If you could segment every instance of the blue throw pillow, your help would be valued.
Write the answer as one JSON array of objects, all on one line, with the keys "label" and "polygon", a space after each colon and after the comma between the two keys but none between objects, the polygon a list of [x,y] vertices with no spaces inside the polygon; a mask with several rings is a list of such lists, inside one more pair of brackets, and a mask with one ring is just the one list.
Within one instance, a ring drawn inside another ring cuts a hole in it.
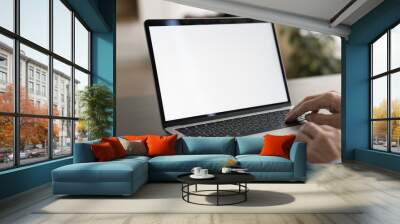
[{"label": "blue throw pillow", "polygon": [[259,154],[263,146],[264,141],[262,136],[248,136],[246,137],[236,137],[237,145],[236,155],[253,154]]},{"label": "blue throw pillow", "polygon": [[218,154],[235,155],[235,142],[233,137],[183,137],[180,141],[182,154],[196,155],[197,154]]}]

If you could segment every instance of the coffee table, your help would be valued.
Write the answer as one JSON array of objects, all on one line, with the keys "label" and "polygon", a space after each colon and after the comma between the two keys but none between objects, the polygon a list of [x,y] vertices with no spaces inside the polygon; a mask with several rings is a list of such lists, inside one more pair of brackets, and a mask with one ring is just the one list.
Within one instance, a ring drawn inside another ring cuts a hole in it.
[{"label": "coffee table", "polygon": [[[247,201],[247,194],[249,190],[246,184],[253,181],[256,179],[253,175],[246,173],[233,173],[225,174],[219,173],[213,174],[215,177],[211,179],[194,179],[190,177],[191,173],[187,174],[178,175],[177,180],[182,183],[182,199],[189,203],[201,205],[214,205],[218,206],[238,204]],[[216,204],[205,204],[194,202],[190,200],[191,196],[216,197]],[[229,203],[221,203],[221,197],[233,197],[241,196],[239,200]],[[197,185],[214,185],[216,186],[215,190],[198,190]],[[234,185],[238,186],[237,190],[230,190],[220,189],[220,185]],[[195,190],[193,191],[190,190],[190,186],[195,186]],[[205,194],[210,192],[214,192],[216,194]]]}]

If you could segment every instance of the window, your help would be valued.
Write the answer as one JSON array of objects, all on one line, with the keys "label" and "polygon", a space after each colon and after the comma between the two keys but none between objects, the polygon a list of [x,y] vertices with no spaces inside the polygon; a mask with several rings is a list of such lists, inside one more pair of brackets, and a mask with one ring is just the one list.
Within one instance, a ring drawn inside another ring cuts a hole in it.
[{"label": "window", "polygon": [[[54,77],[53,86],[54,93],[53,98],[53,114],[57,115],[61,113],[63,117],[67,116],[68,117],[72,117],[72,108],[70,107],[67,108],[64,113],[62,113],[61,112],[59,106],[58,108],[56,104],[60,103],[58,100],[59,96],[62,103],[64,103],[64,96],[66,95],[70,95],[72,94],[71,90],[67,89],[64,88],[65,83],[69,83],[72,84],[72,67],[54,59],[53,62],[54,69],[53,70],[53,79]],[[67,102],[70,106],[73,102]],[[58,105],[62,107],[62,104]],[[68,100],[72,100],[72,98]]]},{"label": "window", "polygon": [[7,57],[4,55],[0,55],[0,67],[6,68],[7,66]]},{"label": "window", "polygon": [[0,26],[11,31],[14,31],[14,0],[1,0],[0,3],[0,7],[1,11],[0,16]]},{"label": "window", "polygon": [[397,87],[400,86],[400,25],[398,25],[389,30],[372,43],[370,47],[371,55],[371,77],[370,79],[371,91],[371,149],[396,153],[400,153],[400,89]]},{"label": "window", "polygon": [[0,134],[2,137],[0,140],[0,169],[2,169],[9,168],[14,166],[14,140],[13,142],[14,136],[14,126],[13,117],[0,115],[0,124],[1,128],[0,130]]},{"label": "window", "polygon": [[75,63],[86,69],[89,69],[89,33],[87,30],[80,21],[76,18],[75,19]]},{"label": "window", "polygon": [[34,0],[36,1],[28,0],[20,0],[20,35],[29,40],[47,49],[49,48],[49,13],[45,13],[49,11],[49,0]]},{"label": "window", "polygon": [[[0,59],[0,73],[2,77],[0,83],[0,113],[10,113],[14,111],[14,87],[13,78],[14,74],[13,70],[13,66],[9,65],[12,61],[11,59],[14,57],[13,51],[14,51],[14,40],[0,33],[0,57],[3,59]],[[0,12],[0,20],[2,20],[2,16]],[[0,3],[0,8],[3,3],[4,2]],[[1,168],[1,159],[0,161],[0,170]],[[0,10],[3,11],[3,9]],[[0,138],[1,140],[1,135]]]},{"label": "window", "polygon": [[42,85],[42,93],[41,91],[42,96],[46,97],[46,86]]},{"label": "window", "polygon": [[0,72],[0,84],[2,85],[6,85],[7,83],[7,74],[5,72],[1,71]]},{"label": "window", "polygon": [[36,84],[36,94],[37,96],[40,95],[40,84]]},{"label": "window", "polygon": [[32,81],[29,81],[28,84],[28,92],[29,94],[33,94],[34,92],[34,85]]},{"label": "window", "polygon": [[33,80],[34,79],[34,75],[33,68],[32,66],[29,66],[29,72],[28,70],[29,75],[29,79]]},{"label": "window", "polygon": [[[79,108],[73,105],[79,105],[79,96],[76,96],[82,89],[90,84],[90,32],[85,25],[66,2],[61,0],[0,0],[0,26],[5,29],[0,29],[0,170],[7,169],[72,155],[74,141],[87,139],[86,125],[79,120]],[[18,88],[15,88],[15,79],[18,80]],[[14,25],[14,21],[20,22]],[[18,91],[19,95],[13,92]]]},{"label": "window", "polygon": [[81,112],[81,108],[79,107],[80,99],[81,92],[89,85],[89,74],[87,74],[78,70],[76,70],[75,73],[75,95],[74,93],[75,99],[75,117],[79,117]]},{"label": "window", "polygon": [[55,53],[71,61],[72,45],[72,25],[71,21],[72,17],[72,12],[59,0],[53,0],[53,21],[54,25],[53,34],[54,39],[53,40],[54,49],[53,49]]},{"label": "window", "polygon": [[[40,81],[40,70],[38,69],[36,69],[36,80],[39,81]],[[39,52],[39,54],[40,54],[40,53]],[[46,62],[45,61],[45,63],[46,63]]]}]

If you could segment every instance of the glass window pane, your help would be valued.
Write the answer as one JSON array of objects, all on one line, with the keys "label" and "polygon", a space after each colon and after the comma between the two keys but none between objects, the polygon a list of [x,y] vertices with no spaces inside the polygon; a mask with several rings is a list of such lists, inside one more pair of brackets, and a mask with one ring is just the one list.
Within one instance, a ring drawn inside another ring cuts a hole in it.
[{"label": "glass window pane", "polygon": [[0,116],[0,166],[0,170],[3,169],[7,168],[12,167],[14,163],[13,144],[13,118],[9,116]]},{"label": "glass window pane", "polygon": [[65,64],[59,61],[54,59],[53,62],[53,115],[65,117],[72,117],[72,76],[71,74],[72,70],[71,66]]},{"label": "glass window pane", "polygon": [[89,33],[79,20],[75,17],[75,63],[79,65],[84,68],[89,70]]},{"label": "glass window pane", "polygon": [[53,0],[53,18],[54,16],[53,25],[53,51],[69,60],[72,60],[71,56],[72,46],[71,40],[72,38],[72,12],[59,0]]},{"label": "glass window pane", "polygon": [[20,32],[22,36],[31,41],[47,49],[49,45],[49,0],[20,0]]},{"label": "glass window pane", "polygon": [[25,164],[32,163],[48,159],[49,158],[48,147],[48,119],[39,118],[21,117],[20,120],[20,163]]},{"label": "glass window pane", "polygon": [[372,99],[373,111],[372,118],[386,118],[387,116],[387,77],[385,76],[373,80],[372,83],[372,91],[373,89],[372,95]]},{"label": "glass window pane", "polygon": [[372,124],[372,133],[373,149],[385,151],[387,151],[387,121],[373,121]]},{"label": "glass window pane", "polygon": [[69,155],[73,154],[72,153],[72,121],[70,120],[53,120],[53,131],[52,135],[53,141],[53,156],[55,157],[59,157]]},{"label": "glass window pane", "polygon": [[83,90],[89,85],[89,75],[80,71],[81,70],[75,69],[75,117],[80,117],[81,112],[80,101],[80,95]]},{"label": "glass window pane", "polygon": [[373,72],[373,76],[380,74],[387,71],[387,34],[385,34],[376,41],[372,46],[373,49],[372,54],[372,60],[373,60],[372,64]]},{"label": "glass window pane", "polygon": [[79,120],[75,122],[75,143],[83,142],[88,141],[88,131],[86,123],[84,120]]},{"label": "glass window pane", "polygon": [[400,119],[400,90],[399,85],[400,87],[400,72],[396,73],[391,75],[391,116],[394,117],[399,117]]},{"label": "glass window pane", "polygon": [[14,112],[14,87],[13,58],[13,40],[2,35],[0,35],[0,112]]},{"label": "glass window pane", "polygon": [[22,44],[21,43],[20,64],[20,107],[21,113],[30,114],[34,114],[47,115],[48,113],[49,100],[48,87],[49,83],[48,74],[48,66],[49,58],[48,56]]},{"label": "glass window pane", "polygon": [[400,153],[400,120],[395,120],[391,121],[391,152],[393,152]]},{"label": "glass window pane", "polygon": [[399,68],[400,66],[400,25],[397,25],[396,27],[391,30],[391,69]]},{"label": "glass window pane", "polygon": [[14,24],[13,20],[14,14],[14,0],[1,0],[0,3],[0,26],[7,29],[11,31],[14,31]]}]

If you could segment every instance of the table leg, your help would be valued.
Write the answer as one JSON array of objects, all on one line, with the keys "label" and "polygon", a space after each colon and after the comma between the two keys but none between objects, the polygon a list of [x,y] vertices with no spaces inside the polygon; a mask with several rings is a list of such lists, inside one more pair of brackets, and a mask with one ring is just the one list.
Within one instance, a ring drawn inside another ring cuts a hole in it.
[{"label": "table leg", "polygon": [[247,183],[245,183],[245,201],[247,201],[247,194],[248,190],[247,187]]},{"label": "table leg", "polygon": [[217,206],[219,206],[219,184],[217,184]]},{"label": "table leg", "polygon": [[197,184],[195,184],[195,192],[197,192],[198,191]]},{"label": "table leg", "polygon": [[190,184],[188,184],[187,187],[187,192],[188,190],[187,197],[187,201],[190,202],[189,198],[190,192]]}]

